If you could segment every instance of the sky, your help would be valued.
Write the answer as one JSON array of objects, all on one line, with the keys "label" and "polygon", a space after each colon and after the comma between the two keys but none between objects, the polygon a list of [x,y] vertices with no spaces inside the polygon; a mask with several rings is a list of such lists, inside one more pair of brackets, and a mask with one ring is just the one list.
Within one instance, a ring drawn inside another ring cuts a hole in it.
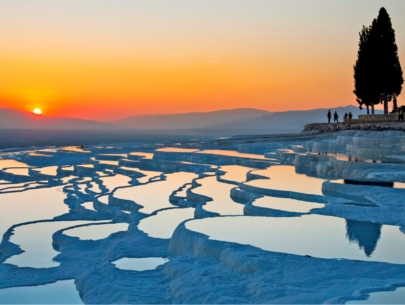
[{"label": "sky", "polygon": [[[166,0],[0,0],[0,108],[11,108],[27,111],[40,108],[44,114],[109,121],[136,115],[197,112],[237,108],[253,108],[275,111],[297,110],[343,106],[356,103],[353,91],[353,68],[357,55],[359,33],[363,25],[369,26],[383,5],[387,10],[396,33],[400,61],[405,71],[405,0],[344,0],[336,1],[314,0]],[[399,96],[399,105],[405,104],[405,97]]]}]

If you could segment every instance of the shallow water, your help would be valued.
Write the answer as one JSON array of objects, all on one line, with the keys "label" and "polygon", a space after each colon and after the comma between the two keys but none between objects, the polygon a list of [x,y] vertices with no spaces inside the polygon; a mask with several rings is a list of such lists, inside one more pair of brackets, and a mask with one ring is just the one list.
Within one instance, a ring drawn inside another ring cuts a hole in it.
[{"label": "shallow water", "polygon": [[308,194],[323,195],[322,190],[322,185],[325,180],[306,176],[307,175],[297,174],[294,166],[272,166],[267,169],[254,171],[252,173],[271,178],[269,179],[265,179],[253,180],[245,183],[248,185],[251,185],[257,187],[275,190],[290,191]]},{"label": "shallow water", "polygon": [[231,199],[230,194],[232,188],[235,188],[235,185],[224,183],[217,181],[217,176],[213,176],[200,179],[196,181],[202,185],[192,190],[193,193],[204,195],[212,198],[212,201],[207,202],[203,207],[204,210],[217,213],[221,215],[243,215],[244,205],[236,203]]},{"label": "shallow water", "polygon": [[247,179],[246,177],[248,172],[252,170],[252,169],[253,168],[236,165],[230,165],[226,166],[222,166],[221,165],[220,170],[226,172],[225,174],[220,176],[221,179],[228,180],[240,183],[246,181]]},{"label": "shallow water", "polygon": [[42,174],[52,176],[57,176],[57,172],[58,166],[47,166],[49,167],[37,168],[34,170],[37,171]]},{"label": "shallow water", "polygon": [[119,174],[116,175],[108,177],[103,177],[99,179],[101,180],[103,185],[111,192],[112,191],[117,187],[121,186],[125,186],[130,185],[131,178],[127,176]]},{"label": "shallow water", "polygon": [[152,159],[153,157],[153,153],[139,152],[132,152],[128,155],[138,156],[143,157],[145,159]]},{"label": "shallow water", "polygon": [[105,165],[117,166],[118,168],[119,164],[119,161],[103,160],[97,160],[98,164]]},{"label": "shallow water", "polygon": [[400,287],[392,291],[386,291],[374,292],[370,293],[368,298],[365,300],[351,301],[344,303],[347,304],[404,304],[405,300],[405,287]]},{"label": "shallow water", "polygon": [[58,191],[59,187],[54,187],[50,188],[41,188],[22,192],[1,194],[0,207],[0,236],[2,237],[6,230],[13,225],[26,222],[48,219],[52,219],[55,217],[69,212],[69,208],[64,202],[66,196],[63,192]]},{"label": "shallow water", "polygon": [[123,232],[128,230],[128,223],[112,223],[110,224],[91,225],[70,229],[63,232],[66,235],[72,236],[84,240],[95,240],[102,239],[106,238],[112,234],[118,232]]},{"label": "shallow water", "polygon": [[10,173],[14,175],[25,176],[30,176],[29,173],[29,168],[10,168],[2,170],[7,173]]},{"label": "shallow water", "polygon": [[83,304],[73,280],[65,280],[45,285],[0,289],[0,304]]},{"label": "shallow water", "polygon": [[93,202],[89,201],[91,202],[86,202],[82,204],[83,207],[89,210],[96,211],[93,206]]},{"label": "shallow water", "polygon": [[0,159],[0,170],[2,170],[6,168],[15,167],[31,167],[25,163],[11,159]]},{"label": "shallow water", "polygon": [[151,237],[158,238],[164,238],[166,239],[171,238],[172,234],[179,224],[185,220],[194,218],[194,208],[185,208],[181,209],[177,208],[164,210],[159,212],[155,215],[150,216],[141,220],[138,226],[139,230],[143,231]]},{"label": "shallow water", "polygon": [[12,256],[5,261],[5,263],[16,265],[20,267],[45,268],[59,266],[59,263],[52,260],[59,252],[55,251],[52,246],[52,235],[57,231],[69,227],[89,223],[93,223],[88,221],[57,221],[55,222],[44,222],[36,223],[20,226],[14,229],[14,234],[11,236],[10,241],[15,244],[20,246],[20,247],[24,252],[20,254]]},{"label": "shallow water", "polygon": [[76,146],[65,146],[67,147],[62,147],[61,150],[69,152],[84,153],[90,153],[90,151],[86,150],[83,148]]},{"label": "shallow water", "polygon": [[284,211],[302,213],[309,213],[312,209],[321,208],[325,206],[324,204],[317,203],[298,200],[293,199],[289,198],[281,198],[275,197],[265,196],[255,200],[252,205],[260,207]]},{"label": "shallow water", "polygon": [[4,183],[0,183],[0,190],[10,189],[21,188],[27,187],[31,185],[39,185],[34,182],[29,182],[15,183],[11,183],[8,181],[4,181]]},{"label": "shallow water", "polygon": [[188,148],[170,147],[166,147],[164,148],[160,148],[155,151],[172,152],[177,152],[181,153],[183,152],[187,153],[191,153],[199,151],[199,149]]},{"label": "shallow water", "polygon": [[342,218],[314,215],[306,215],[299,217],[278,218],[241,216],[231,217],[220,217],[189,221],[185,224],[188,229],[208,235],[211,239],[255,246],[264,250],[301,255],[308,255],[321,258],[337,258],[368,261],[375,261],[401,264],[405,263],[403,252],[405,248],[405,235],[401,233],[398,227],[394,226],[373,224],[346,220]]},{"label": "shallow water", "polygon": [[19,192],[26,191],[40,187],[43,187],[44,185],[45,184],[34,183],[30,183],[25,186],[15,187],[14,186],[1,188],[0,187],[1,193],[15,192]]},{"label": "shallow water", "polygon": [[144,207],[138,211],[148,214],[153,213],[154,211],[166,208],[175,207],[169,202],[169,198],[173,191],[192,181],[197,175],[193,173],[181,172],[178,172],[166,175],[166,180],[125,188],[117,189],[114,193],[114,197],[122,199],[131,200]]},{"label": "shallow water", "polygon": [[141,183],[148,183],[151,178],[160,176],[164,172],[156,171],[151,171],[136,169],[136,171],[141,173],[145,175],[144,177],[138,178],[137,179],[138,182]]},{"label": "shallow water", "polygon": [[94,164],[81,164],[76,166],[80,168],[81,166],[83,168],[94,169]]},{"label": "shallow water", "polygon": [[259,154],[241,153],[236,151],[228,150],[218,150],[211,149],[213,150],[205,150],[199,151],[196,153],[207,154],[218,155],[234,157],[243,158],[257,159],[266,160],[270,160],[263,155]]},{"label": "shallow water", "polygon": [[104,195],[102,196],[101,196],[97,198],[98,200],[99,201],[104,204],[108,204],[109,202],[109,195]]},{"label": "shallow water", "polygon": [[187,195],[187,190],[189,190],[190,189],[192,185],[190,184],[188,184],[175,193],[175,196],[182,197],[184,197],[184,199]]},{"label": "shallow water", "polygon": [[91,187],[88,189],[96,193],[101,193],[101,190],[99,186],[96,182],[91,182]]},{"label": "shallow water", "polygon": [[146,258],[123,258],[116,261],[112,262],[118,269],[125,270],[143,271],[156,269],[159,266],[167,262],[168,260],[169,259],[158,257],[148,257]]}]

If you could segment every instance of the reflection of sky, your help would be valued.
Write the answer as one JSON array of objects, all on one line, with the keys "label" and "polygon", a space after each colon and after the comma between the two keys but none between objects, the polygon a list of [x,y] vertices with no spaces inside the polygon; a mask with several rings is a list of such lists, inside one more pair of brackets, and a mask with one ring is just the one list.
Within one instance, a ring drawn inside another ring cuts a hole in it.
[{"label": "reflection of sky", "polygon": [[69,208],[64,202],[66,196],[63,192],[57,191],[58,187],[52,188],[43,188],[31,190],[23,192],[1,194],[0,207],[0,237],[2,238],[3,235],[8,228],[15,224],[37,220],[52,219],[57,216],[69,212]]},{"label": "reflection of sky", "polygon": [[128,223],[111,223],[113,224],[108,224],[92,225],[75,228],[70,229],[63,232],[63,234],[76,237],[83,240],[94,240],[103,239],[114,233],[123,231],[127,231],[128,227]]},{"label": "reflection of sky", "polygon": [[[374,251],[371,255],[367,256],[363,248],[360,248],[357,242],[351,242],[347,239],[346,224],[345,219],[334,217],[314,215],[306,215],[301,217],[276,218],[264,217],[253,217],[245,216],[209,218],[200,220],[195,220],[185,223],[188,229],[208,235],[212,239],[250,245],[270,251],[312,256],[322,258],[341,258],[354,260],[375,261],[404,264],[405,260],[403,253],[405,246],[405,235],[401,233],[398,227],[385,225],[381,229],[381,236]],[[367,234],[373,234],[373,231],[361,232],[367,239]]]},{"label": "reflection of sky", "polygon": [[197,149],[184,148],[174,147],[164,147],[166,148],[161,148],[156,150],[156,151],[167,152],[190,152],[188,153],[196,152],[199,150]]},{"label": "reflection of sky", "polygon": [[55,222],[43,222],[20,226],[14,229],[14,234],[11,236],[10,241],[15,244],[20,246],[24,252],[20,254],[12,256],[5,261],[5,263],[13,264],[20,267],[43,268],[47,268],[57,266],[60,264],[51,260],[59,253],[53,249],[52,242],[52,235],[58,230],[72,226],[88,223],[90,221],[57,221]]},{"label": "reflection of sky", "polygon": [[301,174],[296,174],[294,166],[272,166],[267,169],[254,171],[252,173],[268,177],[271,179],[269,180],[254,180],[246,183],[246,184],[258,187],[272,189],[276,190],[291,191],[308,194],[322,195],[322,183],[326,180],[305,176],[307,175]]},{"label": "reflection of sky", "polygon": [[265,155],[258,154],[244,153],[243,153],[231,150],[218,150],[220,149],[214,150],[203,150],[198,152],[198,153],[207,154],[219,155],[235,157],[244,158],[260,159],[264,159],[269,160],[263,156]]},{"label": "reflection of sky", "polygon": [[14,175],[26,176],[30,176],[29,173],[29,169],[27,168],[10,168],[2,170],[7,173],[10,173]]},{"label": "reflection of sky", "polygon": [[166,180],[125,188],[117,189],[114,193],[114,197],[122,199],[131,200],[144,207],[139,210],[140,212],[149,214],[159,209],[173,207],[173,205],[169,202],[169,198],[173,191],[192,181],[197,175],[193,173],[179,172],[166,175]]},{"label": "reflection of sky", "polygon": [[58,166],[50,166],[41,168],[34,169],[42,174],[43,174],[51,176],[56,176],[57,174],[57,172]]},{"label": "reflection of sky", "polygon": [[164,210],[159,212],[155,215],[150,216],[141,220],[138,226],[139,230],[143,231],[150,236],[156,238],[163,238],[167,239],[171,237],[174,231],[179,224],[185,220],[194,218],[194,208],[187,208],[181,209],[176,208]]},{"label": "reflection of sky", "polygon": [[83,304],[80,297],[73,280],[65,280],[50,284],[28,287],[20,287],[0,289],[0,302],[4,304]]},{"label": "reflection of sky", "polygon": [[133,152],[129,154],[129,155],[142,157],[146,159],[152,159],[153,157],[153,153],[137,152]]},{"label": "reflection of sky", "polygon": [[145,258],[123,258],[113,262],[113,263],[118,269],[127,270],[134,270],[139,271],[152,270],[168,261],[167,259],[159,257],[149,257]]},{"label": "reflection of sky", "polygon": [[204,195],[212,198],[212,201],[207,202],[202,208],[207,211],[219,213],[221,215],[243,215],[244,204],[239,204],[233,201],[230,196],[230,192],[232,188],[235,188],[235,185],[224,183],[217,181],[216,176],[212,176],[197,180],[198,184],[202,185],[192,190],[193,193]]},{"label": "reflection of sky", "polygon": [[4,159],[6,160],[0,159],[0,170],[5,169],[3,168],[14,167],[30,167],[25,163],[18,161],[10,159]]},{"label": "reflection of sky", "polygon": [[317,203],[298,200],[293,199],[289,198],[281,198],[275,197],[265,196],[255,200],[252,204],[255,206],[285,211],[293,212],[306,213],[313,209],[317,208],[321,208],[325,206],[324,204]]},{"label": "reflection of sky", "polygon": [[405,299],[405,287],[400,287],[392,291],[386,291],[374,292],[370,293],[368,298],[366,300],[352,301],[347,302],[344,304],[403,304]]},{"label": "reflection of sky", "polygon": [[233,181],[238,182],[244,182],[247,180],[246,176],[249,171],[253,169],[252,168],[236,165],[225,165],[227,166],[222,166],[221,165],[220,170],[225,172],[225,174],[221,175],[221,179]]},{"label": "reflection of sky", "polygon": [[105,187],[111,192],[112,191],[117,187],[120,186],[127,186],[131,180],[131,178],[130,177],[118,174],[115,175],[110,177],[104,177],[100,178],[100,179]]}]

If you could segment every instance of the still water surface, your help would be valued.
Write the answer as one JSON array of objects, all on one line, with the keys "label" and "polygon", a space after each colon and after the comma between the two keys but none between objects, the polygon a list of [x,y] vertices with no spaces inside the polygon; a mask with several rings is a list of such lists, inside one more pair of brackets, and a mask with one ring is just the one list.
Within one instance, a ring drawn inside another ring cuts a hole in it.
[{"label": "still water surface", "polygon": [[158,257],[149,257],[145,258],[123,258],[113,262],[114,265],[119,269],[126,270],[143,271],[156,269],[159,265],[165,264],[168,260],[169,259]]},{"label": "still water surface", "polygon": [[405,263],[403,252],[405,248],[405,235],[399,231],[399,227],[347,220],[336,217],[313,215],[305,215],[300,217],[291,217],[283,218],[238,216],[232,217],[219,217],[194,220],[185,223],[188,229],[208,235],[211,239],[255,246],[264,250],[301,255],[308,255],[321,258],[336,258],[356,260],[385,262],[399,264]]},{"label": "still water surface", "polygon": [[66,280],[62,281],[59,281],[55,283],[45,285],[0,289],[0,304],[83,304],[78,292],[75,287],[74,280]]}]

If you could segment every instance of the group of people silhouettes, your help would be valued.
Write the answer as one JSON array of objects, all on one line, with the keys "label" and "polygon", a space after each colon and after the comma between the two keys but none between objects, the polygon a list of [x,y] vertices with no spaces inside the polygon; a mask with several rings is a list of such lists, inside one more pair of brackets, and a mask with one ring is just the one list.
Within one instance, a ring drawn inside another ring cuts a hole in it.
[{"label": "group of people silhouettes", "polygon": [[[351,120],[352,119],[352,115],[350,111],[349,113],[345,113],[344,116],[344,121],[348,120],[347,119]],[[337,123],[338,121],[339,116],[338,115],[336,111],[335,111],[333,115],[334,121],[334,123]],[[327,114],[328,122],[329,123],[330,123],[332,116],[331,112],[329,109]]]}]

